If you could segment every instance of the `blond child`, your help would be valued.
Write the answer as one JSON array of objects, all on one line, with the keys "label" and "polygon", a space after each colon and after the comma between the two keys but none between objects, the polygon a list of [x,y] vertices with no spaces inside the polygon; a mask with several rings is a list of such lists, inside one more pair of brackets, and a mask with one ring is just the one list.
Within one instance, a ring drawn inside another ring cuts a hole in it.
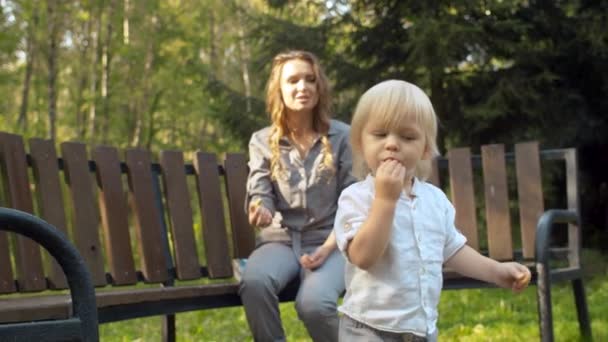
[{"label": "blond child", "polygon": [[359,100],[351,125],[351,142],[353,153],[353,173],[362,180],[345,189],[339,198],[334,230],[339,248],[348,260],[345,269],[346,295],[339,309],[341,313],[339,337],[340,341],[435,341],[438,335],[436,325],[438,314],[437,310],[442,284],[442,266],[446,265],[465,276],[492,283],[517,293],[527,287],[531,276],[527,267],[515,262],[499,262],[483,256],[465,244],[467,239],[454,227],[455,210],[443,192],[425,180],[429,177],[431,160],[436,154],[437,119],[431,101],[419,87],[405,81],[389,80],[380,83],[369,89]]}]

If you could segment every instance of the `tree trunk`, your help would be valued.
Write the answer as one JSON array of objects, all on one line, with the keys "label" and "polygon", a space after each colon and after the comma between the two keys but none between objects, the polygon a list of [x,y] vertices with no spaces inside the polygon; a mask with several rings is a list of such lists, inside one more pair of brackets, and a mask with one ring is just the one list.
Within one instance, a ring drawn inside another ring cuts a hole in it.
[{"label": "tree trunk", "polygon": [[37,8],[35,8],[33,13],[32,22],[28,25],[26,45],[26,66],[23,85],[21,103],[19,115],[17,122],[17,128],[24,133],[28,127],[28,120],[27,116],[31,78],[33,73],[36,49],[35,33],[38,26],[38,15]]},{"label": "tree trunk", "polygon": [[[153,115],[157,107],[161,93],[158,91],[150,101],[151,93],[154,91],[149,81],[156,61],[156,40],[150,39],[147,44],[145,61],[143,73],[141,76],[141,83],[144,88],[139,108],[140,110],[136,116],[135,128],[131,145],[135,147],[140,146],[144,137],[143,135],[144,123],[144,115],[148,114],[150,122],[148,126],[152,128],[153,126]],[[151,36],[156,36],[159,32],[159,21],[156,15],[152,15],[151,22]],[[149,145],[151,144],[151,137],[149,134],[144,144]]]},{"label": "tree trunk", "polygon": [[56,111],[57,95],[56,90],[57,68],[57,59],[58,51],[57,42],[58,22],[56,14],[57,8],[57,2],[54,0],[49,0],[47,3],[47,24],[49,39],[49,48],[47,57],[48,69],[48,103],[49,125],[50,126],[49,133],[49,138],[55,141],[56,135]]},{"label": "tree trunk", "polygon": [[89,108],[88,129],[88,133],[91,140],[95,138],[96,134],[97,112],[98,86],[98,69],[101,53],[101,45],[100,43],[101,37],[102,15],[103,9],[102,5],[98,4],[97,7],[97,13],[94,24],[95,29],[93,31],[91,37],[91,41],[93,45],[93,56],[91,72],[90,87],[91,104]]},{"label": "tree trunk", "polygon": [[216,29],[215,16],[213,12],[213,8],[210,8],[208,13],[209,17],[209,33],[210,55],[210,59],[209,63],[217,79],[221,79],[221,68],[219,67],[217,49],[216,43],[217,35]]},{"label": "tree trunk", "polygon": [[242,77],[246,99],[246,112],[249,113],[251,112],[251,88],[248,65],[249,59],[249,53],[248,48],[246,44],[244,31],[243,26],[243,21],[242,14],[239,9],[237,12],[238,29],[239,45],[238,43],[239,51]]},{"label": "tree trunk", "polygon": [[111,75],[111,70],[112,50],[111,45],[113,30],[113,20],[114,8],[116,4],[116,0],[111,0],[108,10],[108,16],[106,28],[106,35],[103,48],[102,65],[101,93],[103,104],[101,130],[103,144],[107,143],[109,132],[110,112],[110,96],[109,79]]},{"label": "tree trunk", "polygon": [[130,39],[129,22],[130,4],[130,0],[124,0],[123,7],[123,42],[124,45],[129,45]]},{"label": "tree trunk", "polygon": [[78,84],[76,104],[76,129],[78,133],[78,140],[84,140],[86,133],[86,113],[83,108],[84,100],[84,92],[87,86],[89,69],[86,67],[88,54],[92,39],[91,32],[91,21],[90,19],[83,22],[83,34],[84,38],[82,44],[80,54],[80,72]]},{"label": "tree trunk", "polygon": [[148,118],[148,132],[146,140],[146,147],[149,151],[151,149],[152,141],[155,134],[155,118],[154,113],[155,113],[159,103],[162,96],[163,90],[159,90],[155,95],[151,106],[149,111]]}]

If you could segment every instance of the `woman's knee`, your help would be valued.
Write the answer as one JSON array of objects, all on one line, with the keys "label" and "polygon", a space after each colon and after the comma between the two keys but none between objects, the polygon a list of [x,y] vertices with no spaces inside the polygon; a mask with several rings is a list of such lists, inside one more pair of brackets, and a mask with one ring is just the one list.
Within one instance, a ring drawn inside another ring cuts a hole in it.
[{"label": "woman's knee", "polygon": [[245,272],[242,276],[239,292],[242,295],[247,295],[247,293],[266,293],[268,292],[273,293],[277,291],[277,282],[270,277],[270,275],[258,272]]},{"label": "woman's knee", "polygon": [[295,303],[295,307],[299,318],[305,322],[319,320],[325,320],[329,317],[337,316],[337,305],[335,301],[319,296],[297,296]]}]

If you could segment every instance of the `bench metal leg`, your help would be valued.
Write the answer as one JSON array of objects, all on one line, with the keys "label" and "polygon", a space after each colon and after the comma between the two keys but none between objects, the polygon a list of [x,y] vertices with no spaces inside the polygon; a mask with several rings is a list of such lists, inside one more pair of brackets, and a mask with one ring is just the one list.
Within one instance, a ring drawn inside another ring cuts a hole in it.
[{"label": "bench metal leg", "polygon": [[176,320],[175,314],[170,314],[172,315],[167,315],[163,317],[163,324],[162,329],[163,341],[168,342],[175,342],[176,340],[176,331],[175,318]]},{"label": "bench metal leg", "polygon": [[550,270],[547,264],[537,263],[536,266],[538,275],[537,286],[537,293],[538,307],[540,331],[541,342],[553,342],[554,338],[553,333],[552,304],[551,301],[551,287]]},{"label": "bench metal leg", "polygon": [[583,281],[581,278],[572,280],[572,284],[577,313],[579,325],[580,330],[582,335],[586,341],[592,341],[592,334],[591,329],[590,320]]}]

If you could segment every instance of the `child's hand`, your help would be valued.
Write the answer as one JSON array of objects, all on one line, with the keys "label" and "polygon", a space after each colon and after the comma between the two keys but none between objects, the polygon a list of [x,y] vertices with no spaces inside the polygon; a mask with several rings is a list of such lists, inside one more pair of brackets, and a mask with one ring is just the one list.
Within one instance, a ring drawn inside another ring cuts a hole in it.
[{"label": "child's hand", "polygon": [[523,291],[528,285],[531,279],[531,274],[528,268],[525,266],[515,262],[505,262],[499,264],[498,276],[496,282],[500,287],[507,288],[511,288],[514,293],[519,293]]},{"label": "child's hand", "polygon": [[376,197],[393,201],[397,201],[403,189],[405,177],[406,169],[401,163],[395,160],[382,161],[377,169],[375,175],[375,185]]},{"label": "child's hand", "polygon": [[248,216],[249,222],[252,226],[257,227],[265,227],[269,225],[272,221],[272,216],[270,210],[260,204],[263,202],[259,198],[250,204]]},{"label": "child's hand", "polygon": [[300,264],[305,268],[311,270],[315,269],[323,264],[326,259],[331,251],[323,246],[319,246],[312,254],[305,254],[301,256],[300,260]]}]

